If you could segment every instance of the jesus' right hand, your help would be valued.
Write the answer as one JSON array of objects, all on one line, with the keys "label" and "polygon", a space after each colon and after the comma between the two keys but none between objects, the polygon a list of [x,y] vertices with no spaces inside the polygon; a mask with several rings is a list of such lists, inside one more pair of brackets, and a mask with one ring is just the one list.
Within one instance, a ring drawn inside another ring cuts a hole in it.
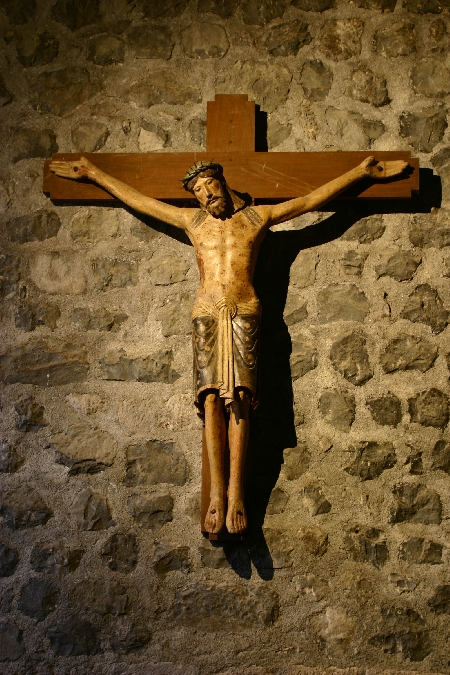
[{"label": "jesus' right hand", "polygon": [[55,160],[51,161],[49,167],[52,172],[59,176],[76,180],[79,180],[83,178],[90,178],[92,170],[96,167],[91,162],[84,157],[82,157],[78,160],[74,161],[67,161]]}]

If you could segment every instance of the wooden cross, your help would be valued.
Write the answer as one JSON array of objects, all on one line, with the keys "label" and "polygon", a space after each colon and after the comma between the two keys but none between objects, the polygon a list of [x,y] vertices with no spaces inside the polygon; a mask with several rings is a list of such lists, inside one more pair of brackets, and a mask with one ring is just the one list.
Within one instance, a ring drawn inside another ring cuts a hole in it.
[{"label": "wooden cross", "polygon": [[[109,154],[105,153],[85,154],[96,166],[149,197],[171,202],[196,200],[182,188],[181,180],[189,167],[199,160],[219,162],[224,168],[224,174],[230,187],[249,194],[259,202],[277,202],[305,195],[352,169],[372,153],[377,160],[405,160],[413,168],[408,176],[393,180],[374,183],[362,181],[342,195],[339,199],[409,199],[419,188],[419,160],[411,158],[410,152],[303,152],[255,152],[255,104],[245,95],[216,95],[215,101],[207,103],[207,133],[206,152]],[[55,202],[101,204],[110,203],[116,199],[99,186],[89,182],[70,181],[50,173],[48,160],[44,170],[44,192]],[[209,502],[210,482],[209,465],[205,439],[203,435],[202,492],[202,530]],[[79,159],[80,154],[57,153],[52,159],[72,161]],[[209,539],[240,539],[241,535],[209,534]]]}]

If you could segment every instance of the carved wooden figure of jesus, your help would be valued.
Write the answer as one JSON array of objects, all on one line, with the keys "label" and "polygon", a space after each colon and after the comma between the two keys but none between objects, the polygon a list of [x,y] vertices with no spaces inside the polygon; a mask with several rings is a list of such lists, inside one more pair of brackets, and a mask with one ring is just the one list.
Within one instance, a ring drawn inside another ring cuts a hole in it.
[{"label": "carved wooden figure of jesus", "polygon": [[[250,206],[228,187],[220,165],[213,162],[199,162],[189,169],[183,181],[183,186],[197,198],[200,209],[180,208],[143,195],[138,191],[104,172],[83,157],[76,162],[52,161],[49,168],[59,176],[72,179],[88,178],[140,213],[146,214],[184,230],[194,246],[200,273],[201,284],[193,309],[194,379],[195,403],[204,419],[205,435],[211,478],[210,501],[204,525],[206,532],[217,534],[226,526],[229,533],[241,534],[248,527],[244,499],[244,465],[249,433],[250,411],[257,403],[258,338],[261,310],[252,282],[259,248],[266,233],[270,227],[319,208],[363,178],[385,179],[402,173],[409,164],[402,160],[381,162],[369,157],[355,168],[305,196],[274,205]],[[229,478],[226,486],[224,454],[227,435],[229,451]]]}]

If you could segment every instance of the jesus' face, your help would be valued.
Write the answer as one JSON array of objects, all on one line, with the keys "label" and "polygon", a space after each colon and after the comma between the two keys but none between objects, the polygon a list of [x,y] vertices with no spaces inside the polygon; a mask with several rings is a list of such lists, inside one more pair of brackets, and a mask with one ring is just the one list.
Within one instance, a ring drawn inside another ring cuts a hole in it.
[{"label": "jesus' face", "polygon": [[227,206],[226,193],[223,183],[216,178],[209,176],[205,177],[197,177],[193,191],[202,208],[206,209],[214,218],[219,218],[225,215]]}]

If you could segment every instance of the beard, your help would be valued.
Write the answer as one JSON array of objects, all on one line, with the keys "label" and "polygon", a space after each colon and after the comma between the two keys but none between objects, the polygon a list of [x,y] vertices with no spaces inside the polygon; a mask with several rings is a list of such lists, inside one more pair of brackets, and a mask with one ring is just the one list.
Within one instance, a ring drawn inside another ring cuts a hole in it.
[{"label": "beard", "polygon": [[211,201],[206,204],[206,209],[213,217],[218,218],[226,214],[227,206],[227,202],[225,197],[221,196],[216,196]]}]

